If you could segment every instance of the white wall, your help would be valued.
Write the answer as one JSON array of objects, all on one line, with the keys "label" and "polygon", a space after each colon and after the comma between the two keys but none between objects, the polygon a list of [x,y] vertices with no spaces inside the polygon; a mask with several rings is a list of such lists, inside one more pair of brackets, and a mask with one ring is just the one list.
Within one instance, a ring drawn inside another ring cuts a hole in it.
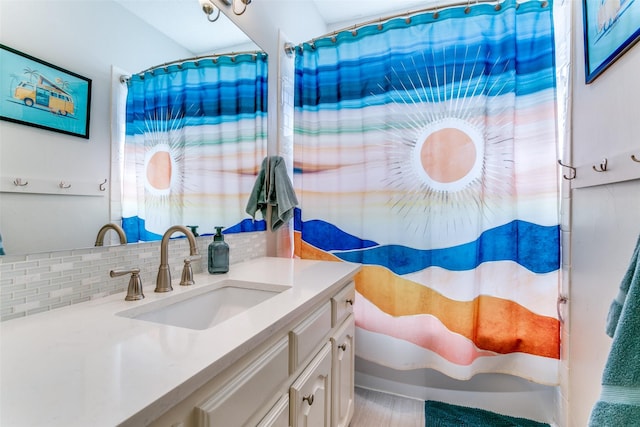
[{"label": "white wall", "polygon": [[[163,36],[116,3],[109,1],[74,1],[0,0],[0,43],[88,78],[92,80],[90,139],[86,139],[8,122],[0,121],[0,177],[31,179],[42,178],[54,183],[63,180],[70,182],[95,181],[96,188],[106,178],[110,178],[110,136],[111,68],[112,64],[130,72],[136,72],[170,60],[192,56],[188,51]],[[106,191],[104,197],[91,197],[0,193],[0,230],[7,253],[24,253],[93,246],[98,229],[109,220],[109,197]],[[27,244],[35,238],[37,245]]]},{"label": "white wall", "polygon": [[575,1],[574,5],[573,108],[572,163],[579,168],[575,186],[588,179],[596,183],[606,181],[607,173],[598,173],[592,170],[593,165],[599,165],[604,158],[616,161],[609,164],[611,177],[619,169],[631,170],[635,180],[599,185],[592,185],[572,190],[572,197],[569,266],[571,275],[569,308],[570,316],[563,345],[568,353],[568,388],[564,389],[565,404],[568,408],[565,420],[567,426],[581,427],[587,425],[590,412],[599,395],[601,375],[612,341],[605,333],[606,314],[629,262],[640,227],[640,164],[633,164],[629,157],[630,151],[640,155],[640,122],[638,114],[640,107],[640,45],[634,46],[591,84],[585,84],[581,2]]}]

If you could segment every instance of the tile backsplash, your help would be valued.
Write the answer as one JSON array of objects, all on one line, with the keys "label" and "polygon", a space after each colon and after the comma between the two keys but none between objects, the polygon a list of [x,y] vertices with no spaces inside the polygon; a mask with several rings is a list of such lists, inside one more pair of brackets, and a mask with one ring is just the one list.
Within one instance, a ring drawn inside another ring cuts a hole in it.
[{"label": "tile backsplash", "polygon": [[[115,269],[139,268],[145,292],[153,292],[157,273],[160,262],[160,241],[117,246],[101,247],[24,255],[6,256],[0,257],[0,320],[3,321],[55,309],[121,292],[125,297],[130,275],[113,278],[109,277],[109,271]],[[230,245],[230,264],[236,263],[267,255],[266,232],[251,232],[225,235],[225,241]],[[189,253],[188,241],[184,238],[171,240],[168,247],[169,263],[173,280],[180,278],[184,259]],[[194,273],[207,271],[207,250],[212,236],[197,237],[198,250],[202,257],[200,261],[191,263]]]}]

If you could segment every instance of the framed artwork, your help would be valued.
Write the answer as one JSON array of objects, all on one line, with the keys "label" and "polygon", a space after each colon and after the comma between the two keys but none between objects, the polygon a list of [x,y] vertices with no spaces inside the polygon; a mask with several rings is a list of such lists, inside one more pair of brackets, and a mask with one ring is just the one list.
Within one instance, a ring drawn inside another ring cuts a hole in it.
[{"label": "framed artwork", "polygon": [[583,0],[584,39],[585,43],[585,68],[586,84],[590,83],[601,74],[614,62],[628,50],[640,37],[640,0]]},{"label": "framed artwork", "polygon": [[74,73],[11,48],[0,44],[0,119],[89,139],[89,130],[91,91],[91,80]]}]

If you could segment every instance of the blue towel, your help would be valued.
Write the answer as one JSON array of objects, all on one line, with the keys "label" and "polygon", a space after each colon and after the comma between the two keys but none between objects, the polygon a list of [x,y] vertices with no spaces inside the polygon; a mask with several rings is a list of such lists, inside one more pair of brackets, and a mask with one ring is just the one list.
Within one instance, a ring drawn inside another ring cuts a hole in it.
[{"label": "blue towel", "polygon": [[[247,204],[246,211],[254,219],[257,211],[260,210],[264,219],[267,220],[267,206],[271,205],[272,211],[270,224],[272,232],[276,230],[293,218],[294,210],[298,203],[291,181],[287,173],[286,164],[283,158],[279,156],[271,156],[263,160],[256,182],[251,193]],[[267,183],[267,167],[268,165],[269,178]]]},{"label": "blue towel", "polygon": [[640,425],[640,333],[640,266],[640,237],[639,237],[628,269],[621,282],[618,296],[612,303],[608,314],[606,329],[607,334],[613,337],[611,349],[603,372],[601,396],[592,409],[588,426],[595,427],[623,427]]}]

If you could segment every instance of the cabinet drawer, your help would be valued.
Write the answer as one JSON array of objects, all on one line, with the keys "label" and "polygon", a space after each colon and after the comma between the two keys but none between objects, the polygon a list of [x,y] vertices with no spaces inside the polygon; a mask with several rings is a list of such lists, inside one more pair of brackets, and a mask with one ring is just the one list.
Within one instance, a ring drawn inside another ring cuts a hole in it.
[{"label": "cabinet drawer", "polygon": [[332,309],[332,327],[335,327],[341,324],[344,319],[353,312],[353,305],[355,301],[355,289],[354,282],[351,282],[340,291],[331,299]]},{"label": "cabinet drawer", "polygon": [[283,338],[251,362],[249,366],[234,376],[232,380],[213,394],[206,401],[195,407],[196,425],[200,427],[209,427],[218,426],[223,427],[244,425],[256,412],[264,407],[288,378],[288,343],[287,336]]},{"label": "cabinet drawer", "polygon": [[320,308],[292,330],[289,334],[290,342],[290,371],[292,374],[301,363],[306,360],[319,345],[329,332],[331,328],[331,306],[328,301]]},{"label": "cabinet drawer", "polygon": [[289,418],[289,394],[282,396],[276,403],[267,414],[259,423],[257,427],[290,427]]}]

